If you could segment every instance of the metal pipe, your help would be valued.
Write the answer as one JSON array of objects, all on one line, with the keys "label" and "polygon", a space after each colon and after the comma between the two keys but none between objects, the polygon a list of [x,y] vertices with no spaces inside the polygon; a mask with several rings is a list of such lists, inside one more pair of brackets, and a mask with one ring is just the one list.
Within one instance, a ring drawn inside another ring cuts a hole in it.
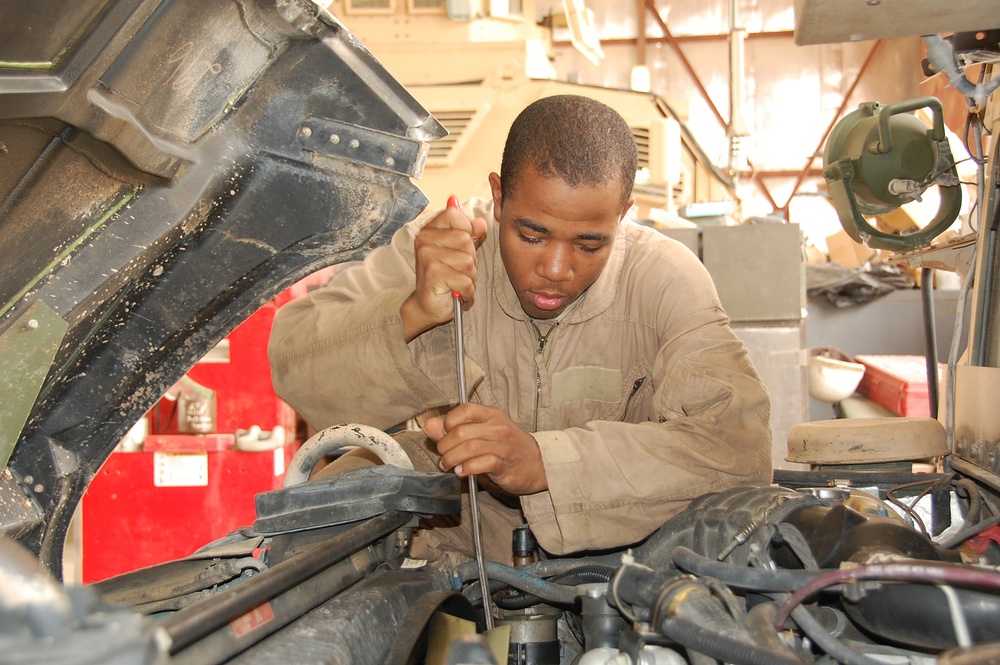
[{"label": "metal pipe", "polygon": [[412,516],[398,511],[391,511],[366,521],[330,539],[313,550],[283,562],[210,598],[179,611],[167,618],[160,624],[170,639],[170,653],[176,653],[274,596],[286,591],[408,523]]},{"label": "metal pipe", "polygon": [[998,204],[998,177],[1000,177],[1000,160],[991,152],[991,185],[984,198],[986,206],[982,211],[981,218],[983,224],[988,223],[988,227],[980,226],[979,234],[981,242],[978,272],[976,278],[977,306],[972,348],[972,365],[993,367],[998,366],[995,340],[990,339],[996,327],[996,310],[991,299],[991,294],[995,292],[994,285],[998,255],[997,243],[1000,242],[1000,204]]},{"label": "metal pipe", "polygon": [[[690,62],[685,55],[678,40],[670,31],[657,10],[654,0],[645,0],[645,4],[664,34],[664,37],[673,49],[701,95],[723,128],[727,127],[728,123],[712,100],[710,96]],[[778,210],[775,200],[766,186],[761,180],[756,180],[757,185],[773,207]],[[749,168],[753,171],[755,167],[751,160],[747,159]]]},{"label": "metal pipe", "polygon": [[[725,41],[729,38],[728,33],[719,33],[715,34],[698,34],[674,35],[673,39],[679,44],[692,43],[713,43]],[[794,39],[795,34],[793,30],[777,30],[771,31],[746,32],[746,37],[751,40],[764,39]],[[609,46],[632,46],[637,44],[638,38],[604,38],[600,39],[602,47]],[[558,48],[573,48],[572,40],[559,39],[552,41],[552,46]],[[666,37],[655,37],[647,36],[644,41],[648,44],[655,44],[670,43]],[[645,0],[637,0],[640,8],[645,8]]]},{"label": "metal pipe", "polygon": [[926,365],[930,414],[932,418],[937,418],[939,403],[937,344],[936,325],[934,307],[934,272],[932,268],[921,268],[921,290],[923,310]]},{"label": "metal pipe", "polygon": [[657,10],[654,0],[645,0],[646,6],[652,14],[663,33],[665,38],[674,50],[684,68],[688,73],[695,85],[713,113],[723,127],[726,127],[728,123],[712,100],[707,90],[702,83],[690,62],[686,57],[679,44],[670,31]]},{"label": "metal pipe", "polygon": [[637,54],[636,63],[639,66],[646,66],[646,46],[647,42],[646,31],[646,14],[644,4],[644,0],[636,0],[637,37],[635,42]]},{"label": "metal pipe", "polygon": [[[266,602],[267,607],[259,606],[242,618],[229,622],[170,658],[170,665],[213,665],[229,662],[232,657],[280,630],[313,609],[359,582],[379,565],[379,558],[373,547],[367,547],[312,577],[308,584],[300,584],[274,597]],[[235,625],[241,625],[247,630],[234,630]],[[254,621],[253,616],[264,617],[261,621]]]}]

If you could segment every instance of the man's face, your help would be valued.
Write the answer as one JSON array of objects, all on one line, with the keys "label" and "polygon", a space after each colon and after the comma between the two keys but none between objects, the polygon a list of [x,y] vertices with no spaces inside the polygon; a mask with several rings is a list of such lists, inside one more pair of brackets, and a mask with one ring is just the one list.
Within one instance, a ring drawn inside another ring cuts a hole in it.
[{"label": "man's face", "polygon": [[615,181],[606,186],[584,185],[573,187],[557,177],[541,177],[532,166],[520,175],[516,187],[501,204],[501,185],[499,175],[493,172],[489,177],[494,201],[494,216],[499,225],[501,256],[511,282],[524,312],[534,319],[553,319],[575,301],[597,280],[608,261],[618,226],[631,203],[622,210],[620,185]]}]

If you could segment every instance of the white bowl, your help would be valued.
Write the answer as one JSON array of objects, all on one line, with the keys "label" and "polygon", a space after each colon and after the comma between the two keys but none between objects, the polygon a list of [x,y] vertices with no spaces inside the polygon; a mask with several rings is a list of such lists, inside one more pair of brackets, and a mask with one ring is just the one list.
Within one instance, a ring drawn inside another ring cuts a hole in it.
[{"label": "white bowl", "polygon": [[837,359],[821,354],[810,357],[809,362],[809,393],[813,398],[823,402],[834,403],[850,397],[856,390],[865,372],[865,365],[858,363]]}]

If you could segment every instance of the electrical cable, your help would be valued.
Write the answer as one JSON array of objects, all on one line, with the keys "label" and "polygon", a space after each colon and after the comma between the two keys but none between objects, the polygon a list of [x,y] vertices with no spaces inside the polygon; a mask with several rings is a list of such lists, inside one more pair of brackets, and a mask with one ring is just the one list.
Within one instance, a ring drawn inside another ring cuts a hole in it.
[{"label": "electrical cable", "polygon": [[994,517],[984,520],[967,529],[961,531],[940,544],[941,549],[954,549],[965,542],[993,525],[1000,524],[1000,516],[994,516]]},{"label": "electrical cable", "polygon": [[945,583],[966,586],[978,586],[1000,590],[1000,573],[979,569],[926,564],[869,564],[827,572],[792,592],[780,608],[776,620],[776,629],[780,630],[792,610],[814,594],[835,584],[853,583],[858,581],[869,580],[909,581],[933,584]]},{"label": "electrical cable", "polygon": [[[913,519],[917,524],[921,532],[925,537],[929,537],[928,532],[922,520],[919,515],[915,510],[916,504],[925,496],[932,491],[934,486],[939,482],[944,482],[944,480],[934,479],[930,479],[898,484],[886,490],[886,500],[898,507]],[[907,505],[893,495],[900,490],[923,486],[927,486],[924,490],[917,494],[911,505]],[[955,474],[953,473],[945,477],[949,482],[954,478]]]},{"label": "electrical cable", "polygon": [[760,591],[793,591],[837,570],[827,569],[808,570],[768,569],[753,568],[720,562],[700,554],[684,546],[678,546],[671,553],[672,560],[680,569],[696,575],[716,578],[735,588]]}]

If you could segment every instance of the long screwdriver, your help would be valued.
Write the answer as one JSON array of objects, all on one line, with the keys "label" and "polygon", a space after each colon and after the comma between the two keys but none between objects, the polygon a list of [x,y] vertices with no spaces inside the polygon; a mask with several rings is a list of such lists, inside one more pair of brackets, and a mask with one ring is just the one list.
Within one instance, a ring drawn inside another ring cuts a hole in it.
[{"label": "long screwdriver", "polygon": [[[479,579],[482,591],[485,624],[488,631],[494,627],[488,577],[486,572],[478,498],[478,485],[475,475],[469,475],[468,481],[474,552],[477,563]],[[452,290],[454,313],[456,358],[459,394],[459,404],[467,403],[466,377],[464,360],[463,299],[460,292]],[[448,207],[459,209],[459,200],[453,195],[448,198]]]}]

